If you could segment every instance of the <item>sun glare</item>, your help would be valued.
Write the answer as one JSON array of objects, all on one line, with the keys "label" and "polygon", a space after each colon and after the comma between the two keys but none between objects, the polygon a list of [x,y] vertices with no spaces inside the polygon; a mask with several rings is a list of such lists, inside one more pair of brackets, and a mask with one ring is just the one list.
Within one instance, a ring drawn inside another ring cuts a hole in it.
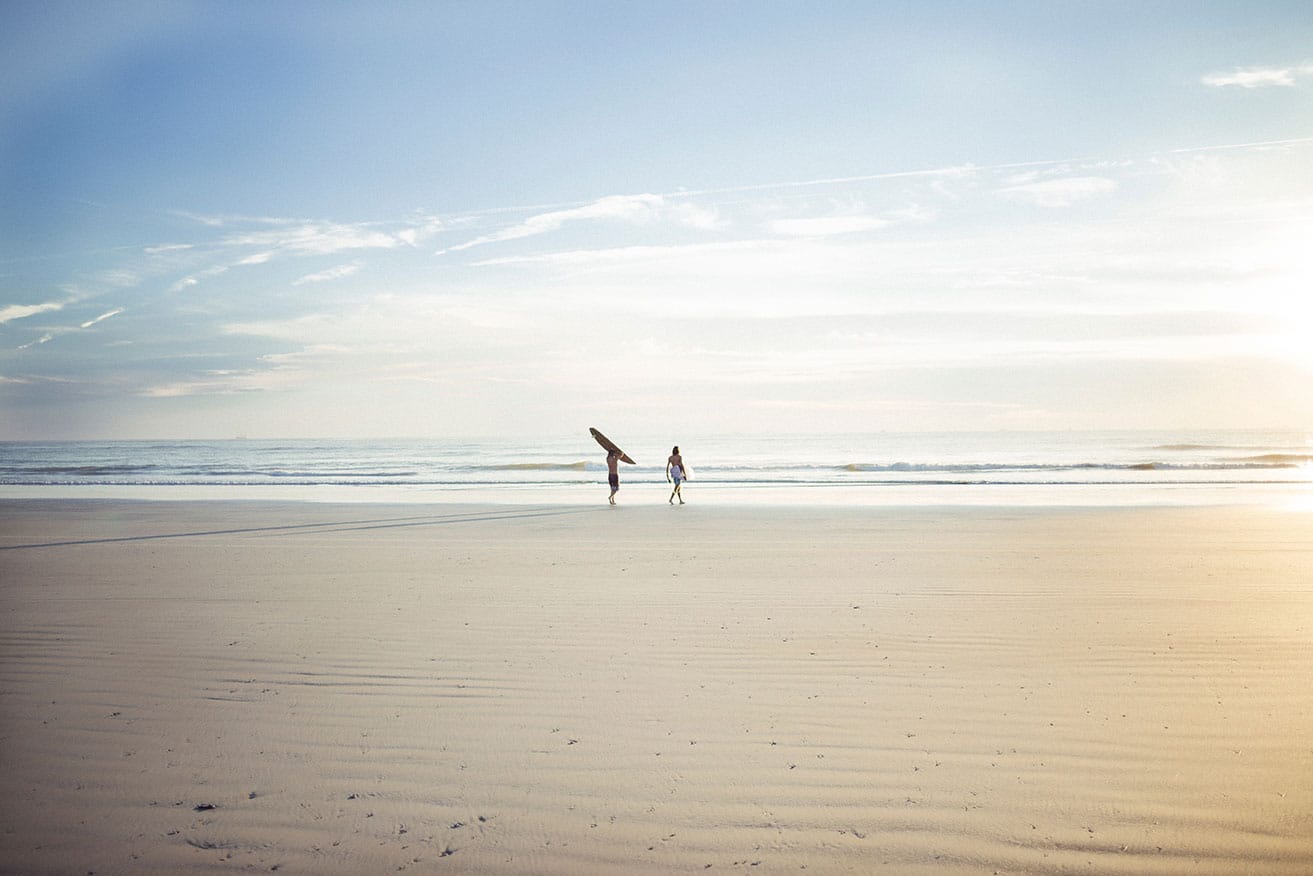
[{"label": "sun glare", "polygon": [[1273,340],[1274,348],[1271,352],[1303,368],[1313,370],[1313,293],[1313,257],[1309,253],[1306,241],[1290,239],[1272,243],[1270,263],[1278,278],[1269,300],[1277,325]]},{"label": "sun glare", "polygon": [[1313,371],[1313,302],[1306,301],[1291,309],[1283,318],[1279,343],[1282,356],[1304,369]]}]

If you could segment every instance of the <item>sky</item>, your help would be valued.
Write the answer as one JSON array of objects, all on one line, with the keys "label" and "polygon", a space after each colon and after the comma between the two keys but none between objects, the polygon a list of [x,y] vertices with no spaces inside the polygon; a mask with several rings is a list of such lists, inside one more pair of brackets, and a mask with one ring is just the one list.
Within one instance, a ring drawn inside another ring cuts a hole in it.
[{"label": "sky", "polygon": [[0,1],[0,440],[118,438],[560,436],[594,425],[623,434],[813,434],[884,431],[1282,428],[1313,431],[1313,13],[1306,2],[826,2],[74,3]]}]

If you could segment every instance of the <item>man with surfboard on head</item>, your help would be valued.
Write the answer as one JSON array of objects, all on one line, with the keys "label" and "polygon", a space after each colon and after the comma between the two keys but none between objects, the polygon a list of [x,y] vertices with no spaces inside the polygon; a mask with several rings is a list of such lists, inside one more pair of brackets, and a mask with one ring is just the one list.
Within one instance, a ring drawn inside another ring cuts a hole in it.
[{"label": "man with surfboard on head", "polygon": [[611,490],[608,502],[612,505],[616,504],[615,497],[619,487],[618,462],[624,462],[628,464],[636,464],[633,460],[617,446],[596,429],[590,427],[590,432],[600,446],[607,450],[608,478]]},{"label": "man with surfboard on head", "polygon": [[620,453],[614,449],[609,451],[607,457],[608,475],[609,483],[611,490],[608,502],[612,505],[616,504],[615,496],[619,488],[619,483],[618,464],[620,457]]}]

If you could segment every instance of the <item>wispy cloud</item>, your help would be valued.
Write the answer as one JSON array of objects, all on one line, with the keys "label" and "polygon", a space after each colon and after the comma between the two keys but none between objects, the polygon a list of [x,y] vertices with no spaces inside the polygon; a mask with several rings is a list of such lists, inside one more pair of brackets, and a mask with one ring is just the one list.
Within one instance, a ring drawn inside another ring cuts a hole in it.
[{"label": "wispy cloud", "polygon": [[1313,76],[1313,62],[1298,65],[1282,67],[1256,67],[1236,68],[1232,71],[1211,73],[1202,77],[1201,82],[1209,87],[1237,87],[1249,89],[1269,87],[1287,87],[1294,86],[1300,78]]},{"label": "wispy cloud", "polygon": [[255,248],[260,251],[246,258],[266,261],[278,253],[305,255],[326,255],[354,249],[391,249],[407,243],[396,234],[363,225],[312,222],[262,231],[252,231],[226,236],[222,242],[225,246]]},{"label": "wispy cloud", "polygon": [[229,269],[227,265],[216,265],[185,277],[179,280],[170,286],[169,291],[175,293],[198,285],[203,279],[209,279],[226,273]]},{"label": "wispy cloud", "polygon": [[772,233],[785,236],[810,237],[823,237],[845,235],[880,230],[888,227],[893,224],[891,220],[877,216],[865,215],[840,215],[832,216],[779,219],[768,223],[768,228]]},{"label": "wispy cloud", "polygon": [[[1009,171],[1075,169],[1087,167],[1081,161],[1068,159],[1007,163],[986,166],[957,165],[921,170],[810,179],[708,189],[605,196],[589,203],[539,212],[523,220],[438,251],[438,255],[549,234],[574,223],[587,222],[699,231],[725,231],[734,223],[722,214],[722,196],[735,196],[729,204],[741,208],[753,199],[737,197],[759,193],[764,197],[787,201],[809,190],[836,189],[840,191],[892,184],[915,186],[937,198],[956,195],[945,187],[976,185],[979,181]],[[925,221],[935,213],[917,204],[908,204],[903,209],[870,214],[855,211],[830,215],[780,216],[766,221],[764,226],[771,234],[787,237],[827,237],[873,231],[906,221]],[[1054,180],[1044,185],[1016,186],[1016,195],[1044,205],[1065,205],[1115,188],[1114,182],[1096,177],[1076,177],[1064,186]],[[456,219],[448,224],[448,229],[466,224]],[[509,208],[492,212],[519,212]]]},{"label": "wispy cloud", "polygon": [[397,239],[403,244],[414,247],[440,232],[446,227],[446,223],[437,217],[427,216],[417,220],[413,226],[404,228],[394,233]]},{"label": "wispy cloud", "polygon": [[45,333],[37,339],[25,344],[19,346],[16,349],[20,351],[29,349],[49,342],[54,339],[55,335],[54,333]]},{"label": "wispy cloud", "polygon": [[1056,163],[1052,161],[1041,161],[1002,165],[994,167],[979,167],[975,165],[957,165],[939,168],[839,177],[816,178],[783,182],[765,183],[670,193],[669,197],[683,196],[688,197],[709,195],[734,194],[780,190],[844,186],[864,183],[916,179],[940,179],[969,178],[984,170],[998,169],[998,167],[1018,167],[1048,165]]},{"label": "wispy cloud", "polygon": [[241,393],[261,391],[262,387],[252,384],[252,380],[258,376],[260,372],[248,371],[211,371],[196,379],[177,381],[152,385],[144,389],[140,394],[149,398],[176,398],[201,395],[232,395]]},{"label": "wispy cloud", "polygon": [[[268,264],[285,260],[322,258],[350,252],[414,249],[447,228],[448,220],[425,214],[416,214],[406,218],[385,221],[348,223],[306,219],[296,220],[276,217],[209,216],[180,214],[204,227],[193,242],[163,244],[144,248],[143,252],[151,257],[152,271],[158,275],[163,264],[177,272],[169,287],[170,292],[177,293],[198,286],[231,270],[250,271]],[[359,268],[358,264],[350,268],[340,267],[305,273],[296,284],[327,281],[345,276]]]},{"label": "wispy cloud", "polygon": [[19,319],[25,318],[43,313],[61,310],[65,306],[65,302],[47,302],[42,304],[30,305],[10,305],[0,308],[0,325]]},{"label": "wispy cloud", "polygon": [[531,237],[556,231],[571,223],[586,221],[604,221],[640,224],[662,219],[681,226],[706,230],[718,224],[715,213],[708,208],[686,203],[670,204],[665,196],[653,194],[607,196],[581,206],[537,214],[519,223],[448,248],[445,252],[457,252],[483,245]]},{"label": "wispy cloud", "polygon": [[1105,177],[1085,176],[1042,180],[1003,187],[997,190],[1002,195],[1011,199],[1024,201],[1043,207],[1059,208],[1071,206],[1075,203],[1114,192],[1119,185],[1113,180]]},{"label": "wispy cloud", "polygon": [[563,266],[584,266],[643,263],[658,261],[686,261],[692,257],[709,254],[730,253],[758,250],[771,246],[771,242],[766,240],[737,240],[724,242],[674,245],[640,245],[595,249],[574,250],[484,259],[470,263],[475,267],[539,263]]},{"label": "wispy cloud", "polygon": [[446,223],[436,216],[420,215],[399,221],[347,223],[310,219],[293,219],[284,217],[210,216],[179,211],[178,214],[209,229],[222,229],[221,236],[208,242],[174,243],[148,247],[143,251],[152,255],[172,254],[190,250],[243,249],[254,250],[242,259],[249,264],[259,264],[281,254],[324,255],[356,249],[388,249],[404,246],[414,246],[444,229]]},{"label": "wispy cloud", "polygon": [[[414,247],[440,231],[444,223],[431,217],[393,223],[340,223],[313,221],[291,222],[270,219],[262,222],[266,227],[228,233],[209,247],[226,261],[205,271],[195,273],[180,282],[184,285],[193,285],[208,276],[214,276],[229,268],[259,266],[284,257],[304,257],[327,256],[358,250],[389,250]],[[315,282],[344,276],[358,269],[357,265],[349,270],[337,268],[307,275],[297,282]],[[225,220],[226,225],[238,220]]]},{"label": "wispy cloud", "polygon": [[224,214],[220,215],[204,214],[182,210],[174,210],[173,214],[205,226],[216,228],[232,225],[292,225],[297,224],[298,220],[285,217],[260,217],[245,215]]},{"label": "wispy cloud", "polygon": [[312,283],[326,282],[346,277],[359,272],[362,266],[360,261],[341,265],[321,271],[305,275],[294,281],[292,285],[297,286]]},{"label": "wispy cloud", "polygon": [[124,308],[118,308],[102,314],[92,319],[80,324],[80,328],[85,329],[89,328],[99,323],[111,318],[124,312]]},{"label": "wispy cloud", "polygon": [[[56,338],[83,329],[88,329],[123,312],[126,308],[117,308],[85,321],[76,326],[51,326],[38,337],[13,349],[20,351],[28,350],[48,343]],[[52,302],[43,305],[29,306],[11,306],[0,310],[0,323],[38,313],[59,311],[64,309],[66,303]]]}]

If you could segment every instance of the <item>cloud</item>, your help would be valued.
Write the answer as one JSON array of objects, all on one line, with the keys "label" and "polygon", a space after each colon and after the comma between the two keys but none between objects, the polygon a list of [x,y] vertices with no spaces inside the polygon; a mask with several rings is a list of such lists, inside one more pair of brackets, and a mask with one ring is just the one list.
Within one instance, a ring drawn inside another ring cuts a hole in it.
[{"label": "cloud", "polygon": [[238,225],[291,226],[300,224],[304,221],[287,217],[255,216],[235,214],[227,214],[211,215],[182,210],[173,210],[172,214],[208,227],[217,228]]},{"label": "cloud", "polygon": [[723,227],[724,222],[716,211],[687,201],[687,203],[672,205],[669,209],[670,214],[677,224],[687,228],[705,231],[713,230]]},{"label": "cloud", "polygon": [[396,232],[396,237],[401,243],[412,247],[417,246],[422,241],[438,233],[444,229],[446,224],[443,220],[432,216],[419,219],[415,225]]},{"label": "cloud", "polygon": [[[222,229],[208,239],[185,244],[174,243],[144,248],[144,252],[157,258],[172,257],[173,264],[188,272],[172,283],[168,291],[177,293],[199,285],[234,269],[253,269],[287,258],[328,256],[359,250],[395,250],[413,248],[447,227],[442,219],[425,215],[384,222],[339,223],[330,221],[240,217],[207,217],[183,214],[209,228]],[[297,283],[317,282],[339,278],[359,269],[357,265],[304,275]]]},{"label": "cloud", "polygon": [[260,391],[262,387],[249,384],[254,372],[224,371],[212,371],[198,379],[187,381],[180,381],[150,386],[141,391],[141,395],[150,398],[177,398],[198,395],[229,395]]},{"label": "cloud", "polygon": [[678,261],[685,264],[690,258],[706,254],[733,253],[749,250],[760,250],[771,246],[771,241],[750,239],[724,242],[674,245],[638,245],[598,249],[575,250],[486,259],[470,263],[474,267],[525,264],[544,264],[570,266],[586,266],[643,263],[658,261]]},{"label": "cloud", "polygon": [[52,333],[46,333],[39,338],[26,344],[19,346],[16,350],[26,350],[35,346],[44,344],[52,340],[56,336]]},{"label": "cloud", "polygon": [[35,305],[10,305],[0,308],[0,326],[11,321],[43,313],[60,310],[66,305],[62,302],[48,302]]},{"label": "cloud", "polygon": [[[487,244],[525,238],[555,231],[572,222],[604,220],[632,222],[646,221],[656,217],[666,203],[664,196],[651,194],[607,196],[583,206],[535,215],[520,223],[451,247],[447,251],[460,251]],[[676,212],[676,217],[683,216],[687,222],[706,224],[707,218],[704,211],[684,211]]]},{"label": "cloud", "polygon": [[869,215],[847,215],[838,216],[786,219],[781,219],[770,222],[767,227],[773,233],[784,236],[809,237],[825,237],[858,233],[883,229],[893,224],[891,220]]},{"label": "cloud", "polygon": [[185,289],[198,285],[202,279],[209,279],[223,274],[228,271],[228,267],[224,265],[218,265],[183,278],[175,283],[170,288],[170,292],[179,292]]},{"label": "cloud", "polygon": [[407,243],[400,236],[363,225],[348,225],[333,223],[303,223],[293,226],[231,235],[221,240],[224,245],[240,247],[250,246],[260,250],[241,263],[253,264],[267,261],[279,252],[304,255],[328,255],[346,250],[371,248],[380,249],[391,249]]},{"label": "cloud", "polygon": [[1044,180],[1036,182],[1029,182],[997,189],[998,193],[1011,199],[1025,201],[1043,207],[1061,208],[1070,206],[1078,202],[1094,197],[1110,194],[1119,187],[1114,180],[1103,177],[1086,176]]},{"label": "cloud", "polygon": [[972,165],[957,165],[924,170],[902,171],[842,177],[817,178],[794,181],[756,184],[688,191],[673,192],[670,197],[730,194],[818,187],[841,186],[863,183],[923,178],[957,179],[974,177],[980,171],[1007,167],[1052,165],[1055,161],[1035,161],[983,167]]},{"label": "cloud", "polygon": [[353,263],[345,264],[314,273],[308,274],[294,281],[292,285],[297,286],[312,283],[326,282],[342,278],[356,273],[363,267],[359,261]]},{"label": "cloud", "polygon": [[[225,260],[224,268],[265,264],[281,256],[319,256],[360,249],[394,249],[405,246],[410,247],[443,229],[443,222],[433,216],[388,223],[391,227],[382,227],[383,223],[341,223],[313,220],[293,220],[280,218],[212,217],[182,214],[208,227],[225,229],[221,236],[208,243],[169,244],[147,248],[146,253],[154,255],[203,250]],[[206,276],[206,271],[193,275],[198,278]],[[211,268],[214,273],[222,273],[220,269]]]},{"label": "cloud", "polygon": [[1313,62],[1301,65],[1285,67],[1259,67],[1237,68],[1232,71],[1207,74],[1201,78],[1201,83],[1211,87],[1239,87],[1249,89],[1278,86],[1285,87],[1295,86],[1297,78],[1313,75]]},{"label": "cloud", "polygon": [[101,322],[124,312],[124,308],[116,308],[81,324],[80,328],[85,329],[89,328]]}]

